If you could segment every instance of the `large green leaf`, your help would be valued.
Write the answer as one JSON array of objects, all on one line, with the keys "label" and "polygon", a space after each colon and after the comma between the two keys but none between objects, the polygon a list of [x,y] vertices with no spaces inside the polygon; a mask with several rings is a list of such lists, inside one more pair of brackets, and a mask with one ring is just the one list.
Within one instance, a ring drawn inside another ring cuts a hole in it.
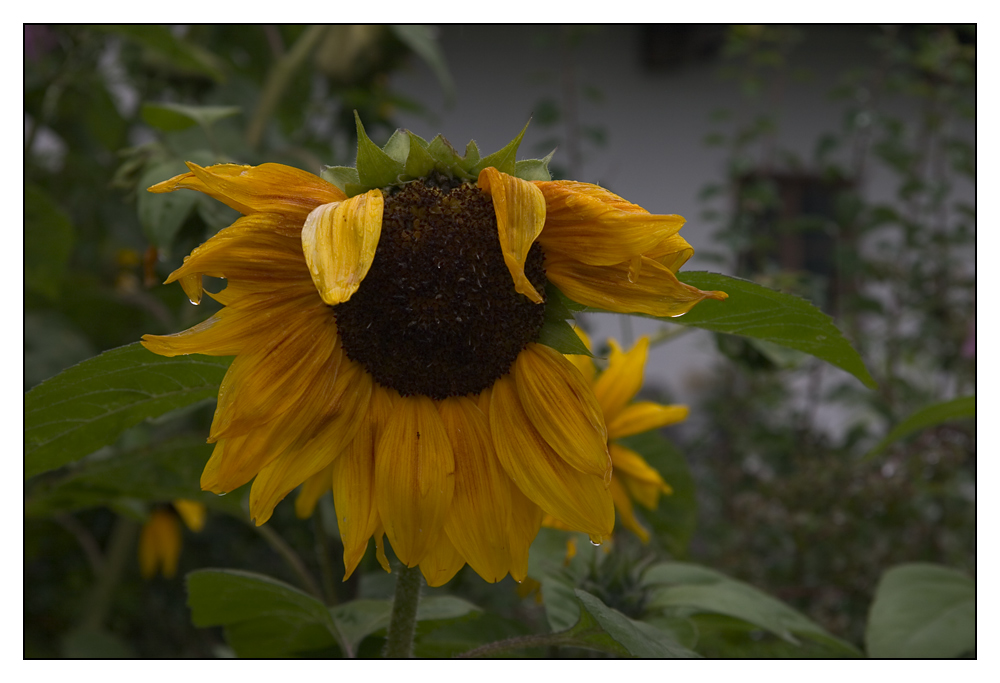
[{"label": "large green leaf", "polygon": [[75,461],[113,442],[126,429],[142,421],[215,396],[231,359],[197,355],[168,358],[156,355],[136,343],[108,351],[70,368],[30,390],[25,397],[25,478],[30,477]]},{"label": "large green leaf", "polygon": [[565,634],[577,647],[588,647],[625,656],[648,658],[694,658],[698,655],[676,642],[669,634],[643,622],[633,620],[606,605],[596,597],[577,588],[575,594],[580,606],[580,618],[576,625]]},{"label": "large green leaf", "polygon": [[803,615],[782,602],[743,582],[731,578],[714,570],[694,564],[678,562],[664,562],[649,567],[643,575],[643,583],[653,589],[652,598],[647,606],[649,610],[663,609],[690,614],[708,613],[722,615],[742,620],[770,632],[792,644],[798,644],[801,637],[827,645],[834,652],[849,656],[857,656],[857,651],[849,643],[839,640]]},{"label": "large green leaf", "polygon": [[194,125],[200,125],[205,128],[209,128],[215,122],[241,113],[241,108],[236,106],[198,106],[173,103],[155,103],[150,102],[142,104],[141,115],[145,122],[163,131],[168,131],[182,130]]},{"label": "large green leaf", "polygon": [[897,425],[867,454],[866,458],[874,458],[893,442],[918,431],[946,422],[962,419],[975,417],[975,396],[968,396],[930,405],[914,413]]},{"label": "large green leaf", "polygon": [[865,638],[867,651],[870,657],[917,658],[949,658],[975,652],[976,646],[976,594],[974,581],[962,572],[942,566],[923,563],[914,563],[893,567],[884,573],[876,589],[874,600],[870,610]]},{"label": "large green leaf", "polygon": [[[272,657],[323,649],[338,645],[345,656],[354,656],[362,639],[388,626],[392,605],[389,600],[356,600],[329,609],[315,598],[287,584],[267,576],[239,570],[206,569],[190,573],[186,579],[193,624],[197,626],[224,626],[228,642],[239,657]],[[473,604],[452,596],[430,596],[420,601],[416,617],[418,622],[456,620],[479,610]]]},{"label": "large green leaf", "polygon": [[799,297],[770,289],[749,281],[709,272],[687,271],[677,274],[681,281],[706,291],[717,290],[725,291],[730,297],[724,301],[704,300],[683,316],[664,319],[675,323],[725,333],[760,339],[807,353],[849,372],[872,389],[876,385],[859,354],[844,337],[831,318],[809,302]]}]

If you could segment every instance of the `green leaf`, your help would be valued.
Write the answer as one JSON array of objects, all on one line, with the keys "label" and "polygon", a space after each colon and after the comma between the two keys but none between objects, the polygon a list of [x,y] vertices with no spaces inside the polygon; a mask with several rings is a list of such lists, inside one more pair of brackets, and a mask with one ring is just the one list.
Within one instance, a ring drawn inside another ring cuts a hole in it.
[{"label": "green leaf", "polygon": [[341,166],[325,166],[320,174],[323,179],[333,184],[346,193],[347,184],[360,185],[360,180],[357,169],[353,167]]},{"label": "green leaf", "polygon": [[914,413],[897,425],[866,455],[866,459],[872,459],[882,452],[889,444],[913,433],[950,421],[975,417],[975,396],[968,396],[930,405]]},{"label": "green leaf", "polygon": [[697,508],[696,487],[684,456],[674,445],[657,431],[651,431],[646,433],[619,439],[620,444],[637,452],[655,469],[660,473],[673,490],[671,494],[661,496],[656,510],[648,510],[640,506],[640,513],[648,522],[652,528],[656,539],[662,542],[673,557],[687,557],[688,547],[697,525]]},{"label": "green leaf", "polygon": [[215,55],[200,46],[188,42],[174,35],[168,25],[113,25],[93,28],[115,33],[135,42],[150,50],[162,60],[179,70],[202,74],[218,82],[225,80],[225,67],[223,62]]},{"label": "green leaf", "polygon": [[358,114],[355,110],[355,115],[358,143],[356,166],[361,185],[370,189],[383,187],[395,183],[404,171],[403,163],[391,157],[368,138]]},{"label": "green leaf", "polygon": [[579,622],[566,633],[579,643],[587,643],[596,649],[613,652],[625,656],[645,658],[694,658],[698,655],[676,642],[669,634],[643,622],[633,620],[606,605],[596,597],[584,591],[577,589],[575,593],[581,607]]},{"label": "green leaf", "polygon": [[33,388],[25,397],[25,478],[30,477],[77,460],[114,441],[126,429],[144,420],[215,396],[231,359],[197,355],[168,358],[156,355],[136,343],[109,351],[74,366]]},{"label": "green leaf", "polygon": [[285,583],[264,575],[238,570],[204,569],[187,574],[188,603],[194,625],[199,627],[226,626],[227,641],[239,657],[272,657],[327,647],[338,642],[346,653],[352,652],[344,644],[330,611],[322,602]]},{"label": "green leaf", "polygon": [[726,301],[704,300],[683,316],[664,319],[675,323],[725,333],[760,339],[807,353],[849,372],[871,389],[877,386],[857,352],[843,336],[830,317],[803,298],[769,289],[749,281],[708,272],[687,271],[678,274],[678,278],[683,282],[703,290],[723,290],[730,296]]},{"label": "green leaf", "polygon": [[883,658],[951,658],[976,651],[976,594],[974,581],[962,572],[942,566],[923,563],[915,563],[896,566],[886,571],[879,582],[869,614],[865,639],[868,656]]},{"label": "green leaf", "polygon": [[571,325],[564,319],[557,317],[550,317],[546,310],[546,318],[540,331],[537,342],[550,347],[564,354],[582,355],[592,357],[591,352],[576,333]]},{"label": "green leaf", "polygon": [[516,155],[518,148],[530,122],[530,120],[520,132],[518,136],[500,150],[480,160],[473,168],[470,172],[473,177],[477,177],[483,169],[489,167],[494,167],[499,171],[511,175],[516,175]]},{"label": "green leaf", "polygon": [[392,33],[426,63],[431,69],[445,93],[447,103],[453,101],[455,94],[455,86],[447,66],[446,60],[443,52],[435,37],[433,28],[426,25],[390,25],[389,28]]},{"label": "green leaf", "polygon": [[674,610],[680,608],[687,614],[709,613],[734,617],[764,629],[792,644],[799,644],[799,637],[820,642],[845,655],[857,655],[856,650],[850,644],[836,638],[803,615],[782,602],[743,582],[731,578],[717,571],[695,564],[676,562],[664,562],[649,567],[643,574],[643,584],[654,588],[647,610],[661,609]]},{"label": "green leaf", "polygon": [[144,121],[154,127],[166,132],[182,130],[193,125],[200,125],[205,128],[209,128],[213,124],[218,121],[241,113],[241,108],[236,106],[197,106],[169,103],[143,103],[141,111],[141,115]]},{"label": "green leaf", "polygon": [[42,189],[32,184],[25,184],[24,189],[24,287],[54,299],[58,296],[61,282],[74,245],[75,231],[68,215],[56,206]]}]

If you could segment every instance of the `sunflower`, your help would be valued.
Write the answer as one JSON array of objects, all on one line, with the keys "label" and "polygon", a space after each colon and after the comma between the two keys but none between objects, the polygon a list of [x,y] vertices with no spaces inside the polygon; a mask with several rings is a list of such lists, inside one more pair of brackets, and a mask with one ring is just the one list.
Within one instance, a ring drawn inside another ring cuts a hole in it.
[{"label": "sunflower", "polygon": [[167,579],[175,577],[182,544],[180,520],[192,531],[199,532],[204,526],[206,511],[204,504],[194,501],[181,499],[173,501],[171,505],[162,505],[154,509],[145,523],[140,533],[138,556],[141,575],[147,579],[153,578],[159,571]]},{"label": "sunflower", "polygon": [[[647,401],[632,402],[641,387],[649,348],[649,338],[643,337],[626,353],[614,339],[607,340],[611,351],[606,369],[598,376],[591,357],[579,355],[567,356],[592,387],[605,419],[609,442],[609,451],[613,465],[613,477],[609,488],[617,515],[623,526],[633,532],[646,544],[650,538],[649,532],[637,520],[634,513],[633,500],[650,510],[655,510],[661,494],[671,494],[672,490],[657,470],[650,466],[641,455],[614,441],[686,420],[689,410],[685,405],[663,405]],[[590,340],[582,329],[576,328],[577,333],[585,345],[590,349]],[[543,524],[564,529],[557,520],[547,516]]]},{"label": "sunflower", "polygon": [[548,180],[547,160],[514,161],[521,135],[497,153],[481,158],[473,142],[462,157],[440,136],[430,142],[398,130],[382,149],[371,143],[358,120],[358,167],[327,169],[322,177],[279,164],[199,166],[149,189],[157,193],[191,188],[221,201],[244,215],[191,253],[166,282],[179,281],[193,303],[202,299],[202,275],[226,278],[227,287],[213,296],[224,308],[204,322],[176,335],[143,337],[146,348],[166,356],[195,353],[236,357],[221,384],[209,441],[217,444],[200,480],[203,489],[224,494],[252,480],[249,511],[258,525],[268,521],[277,503],[304,482],[298,512],[306,513],[325,490],[332,489],[348,577],[354,571],[372,537],[385,567],[384,535],[401,563],[419,567],[430,586],[445,584],[466,562],[487,581],[526,577],[528,549],[546,514],[599,543],[613,532],[612,463],[604,414],[590,384],[552,342],[568,330],[560,297],[604,310],[676,317],[707,297],[726,298],[681,283],[674,274],[692,250],[677,234],[684,219],[652,214],[593,184]]}]

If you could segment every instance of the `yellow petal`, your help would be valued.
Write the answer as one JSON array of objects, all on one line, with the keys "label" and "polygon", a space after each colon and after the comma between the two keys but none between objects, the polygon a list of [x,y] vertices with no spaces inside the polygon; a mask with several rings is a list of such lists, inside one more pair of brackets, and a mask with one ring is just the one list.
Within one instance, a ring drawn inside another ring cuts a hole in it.
[{"label": "yellow petal", "polygon": [[693,256],[694,250],[680,235],[671,235],[663,240],[649,251],[643,255],[660,263],[676,273],[683,264]]},{"label": "yellow petal", "polygon": [[300,519],[307,519],[312,516],[319,499],[326,493],[331,490],[332,471],[335,462],[310,477],[304,481],[295,501],[295,514]]},{"label": "yellow petal", "polygon": [[612,419],[608,419],[607,424],[609,439],[614,439],[629,436],[683,421],[687,418],[689,411],[688,407],[683,405],[662,405],[651,402],[638,402],[625,407]]},{"label": "yellow petal", "polygon": [[384,537],[385,535],[384,528],[380,520],[379,521],[374,535],[376,546],[376,558],[380,565],[387,573],[391,573],[391,569],[384,550]]},{"label": "yellow petal", "polygon": [[531,183],[501,172],[492,167],[481,170],[478,180],[478,187],[491,196],[497,220],[500,243],[506,265],[511,274],[516,291],[526,296],[535,303],[542,303],[543,299],[528,279],[524,272],[524,265],[531,247],[542,231],[546,217],[546,206],[542,192]]},{"label": "yellow petal", "polygon": [[614,420],[626,405],[638,392],[642,385],[644,368],[648,355],[649,339],[643,336],[628,353],[623,353],[616,340],[609,340],[611,351],[608,367],[597,380],[594,386],[594,393],[606,418],[609,422]]},{"label": "yellow petal", "polygon": [[447,534],[441,533],[438,537],[436,544],[431,548],[419,565],[421,571],[429,587],[437,587],[443,585],[452,578],[464,566],[465,561],[448,538]]},{"label": "yellow petal", "polygon": [[620,481],[616,478],[612,483],[610,488],[618,517],[622,525],[637,535],[643,543],[648,543],[650,538],[650,534],[638,521],[635,517],[632,503],[625,489]]},{"label": "yellow petal", "polygon": [[616,479],[620,479],[635,499],[650,509],[655,509],[660,493],[668,494],[672,493],[672,489],[665,482],[659,472],[650,466],[638,453],[612,442],[609,448],[614,463]]},{"label": "yellow petal", "polygon": [[454,397],[441,401],[439,411],[454,452],[455,464],[455,485],[451,509],[445,522],[445,531],[458,552],[481,577],[492,584],[506,576],[510,566],[509,533],[511,521],[510,482],[496,456],[486,416],[470,398]]},{"label": "yellow petal", "polygon": [[203,192],[244,214],[262,212],[283,213],[304,219],[309,212],[320,205],[346,199],[344,193],[338,188],[315,175],[293,167],[272,163],[263,164],[255,167],[232,164],[220,164],[204,168],[190,162],[186,163],[191,172],[182,174],[149,188],[149,192],[162,193],[184,188]]},{"label": "yellow petal", "polygon": [[588,265],[556,253],[546,253],[546,277],[571,299],[577,302],[612,312],[627,313],[643,313],[660,317],[674,317],[684,314],[701,301],[707,298],[722,300],[728,297],[727,293],[716,291],[703,291],[679,281],[670,269],[654,260],[643,257],[641,271],[635,283],[628,280],[629,262],[608,266]]},{"label": "yellow petal", "polygon": [[528,569],[529,548],[537,535],[543,521],[543,511],[516,486],[512,484],[509,486],[511,501],[511,525],[509,529],[510,555],[511,559],[510,574],[514,580],[520,582],[526,580]]},{"label": "yellow petal", "polygon": [[371,266],[380,236],[384,203],[381,190],[376,189],[341,202],[326,204],[315,209],[306,218],[301,235],[302,248],[313,281],[323,301],[332,306],[349,300],[361,283]]},{"label": "yellow petal", "polygon": [[392,402],[391,394],[376,384],[373,388],[368,416],[343,454],[333,462],[333,493],[338,525],[344,549],[346,576],[350,576],[364,555],[369,539],[381,525],[375,504],[374,485],[375,435],[381,432],[391,412]]},{"label": "yellow petal", "polygon": [[[354,437],[368,414],[373,381],[362,366],[345,359],[333,385],[332,395],[324,413],[318,419],[323,425],[316,431],[315,423],[288,449],[268,464],[255,478],[250,494],[250,511],[258,526],[269,520],[275,506],[291,491],[308,478],[326,467],[343,452]],[[305,436],[311,432],[315,434],[311,439]]]},{"label": "yellow petal", "polygon": [[206,508],[204,504],[196,501],[185,499],[178,499],[171,502],[173,507],[189,529],[194,532],[200,532],[204,527],[206,516]]},{"label": "yellow petal", "polygon": [[453,496],[455,467],[452,447],[434,402],[426,396],[406,396],[397,401],[377,445],[375,462],[376,504],[387,535],[397,556],[406,566],[413,567],[420,563],[433,546],[442,530]]},{"label": "yellow petal", "polygon": [[182,543],[180,526],[177,517],[167,509],[158,509],[153,511],[141,531],[138,553],[141,573],[144,578],[152,578],[159,570],[166,579],[175,576]]},{"label": "yellow petal", "polygon": [[489,418],[492,436],[501,463],[516,487],[543,510],[564,522],[574,529],[586,532],[594,538],[610,536],[614,523],[613,503],[603,478],[586,474],[568,464],[553,450],[535,428],[521,405],[514,379],[508,374],[496,381],[492,389]]},{"label": "yellow petal", "polygon": [[596,185],[570,181],[538,181],[534,183],[543,193],[546,206],[546,224],[539,241],[548,253],[559,252],[589,265],[613,265],[628,261],[635,255],[644,253],[681,229],[686,220],[676,215],[655,215]]},{"label": "yellow petal", "polygon": [[601,408],[590,386],[572,364],[552,348],[532,342],[520,353],[514,364],[514,374],[520,403],[531,422],[552,449],[569,464],[583,472],[611,481],[611,461],[607,451],[607,433]]}]

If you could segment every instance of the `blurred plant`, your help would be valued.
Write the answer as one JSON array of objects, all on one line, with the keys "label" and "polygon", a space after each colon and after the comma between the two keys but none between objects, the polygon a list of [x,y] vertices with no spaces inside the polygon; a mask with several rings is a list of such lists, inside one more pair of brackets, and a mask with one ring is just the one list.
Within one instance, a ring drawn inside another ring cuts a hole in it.
[{"label": "blurred plant", "polygon": [[[732,212],[708,211],[705,217],[722,223],[719,240],[731,246],[736,274],[812,299],[833,314],[860,349],[880,387],[869,393],[852,381],[842,381],[809,360],[751,340],[718,336],[719,349],[736,363],[720,368],[702,412],[722,416],[690,444],[707,462],[696,474],[706,505],[695,554],[803,607],[825,626],[860,643],[867,609],[878,574],[889,565],[906,560],[930,560],[970,570],[975,566],[975,430],[970,421],[936,423],[915,440],[892,444],[881,458],[861,461],[861,456],[894,425],[919,409],[944,410],[943,400],[975,394],[975,358],[968,341],[974,334],[975,279],[974,139],[975,30],[969,26],[880,28],[872,38],[878,66],[846,73],[833,95],[843,105],[843,129],[818,138],[814,156],[808,163],[781,149],[777,111],[788,79],[806,75],[793,68],[799,32],[783,27],[732,27],[726,51],[733,63],[722,75],[736,79],[747,99],[729,132],[712,133],[705,142],[728,150],[728,182],[705,188],[703,200],[728,199]],[[828,433],[825,416],[839,409],[851,422],[842,434]],[[885,198],[871,195],[873,176],[893,178],[894,194]],[[730,121],[727,111],[717,113],[718,122]]]}]

